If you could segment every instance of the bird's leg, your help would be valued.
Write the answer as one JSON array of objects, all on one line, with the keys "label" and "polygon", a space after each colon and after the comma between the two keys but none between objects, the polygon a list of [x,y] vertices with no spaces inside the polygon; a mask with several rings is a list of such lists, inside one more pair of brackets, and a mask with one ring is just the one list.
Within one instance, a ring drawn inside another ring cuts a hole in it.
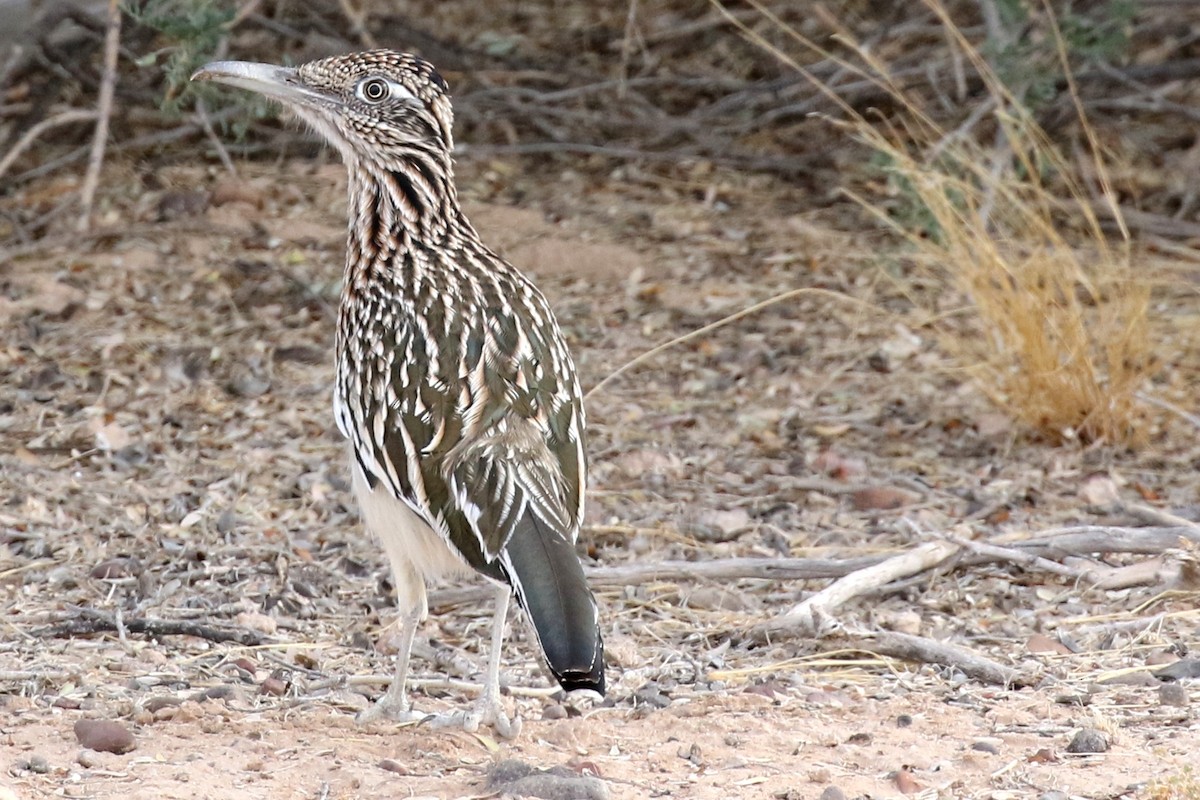
[{"label": "bird's leg", "polygon": [[496,604],[492,628],[491,643],[483,692],[467,715],[463,727],[469,731],[475,730],[481,724],[491,724],[502,737],[514,738],[519,731],[521,720],[516,716],[510,723],[501,703],[499,675],[503,641],[507,615],[512,590],[506,585],[499,585],[494,599]]},{"label": "bird's leg", "polygon": [[373,705],[358,714],[356,720],[361,723],[382,719],[404,722],[420,720],[426,716],[413,711],[407,695],[406,684],[411,649],[416,630],[422,618],[422,609],[418,606],[404,611],[400,618],[400,640],[396,663],[396,673],[386,693]]},{"label": "bird's leg", "polygon": [[511,589],[506,585],[497,586],[489,657],[481,696],[473,703],[470,710],[437,717],[433,724],[438,727],[459,726],[469,732],[474,732],[482,725],[490,725],[501,738],[512,739],[518,735],[521,727],[521,717],[509,718],[505,712],[501,700],[499,676],[501,655],[507,612],[511,596]]}]

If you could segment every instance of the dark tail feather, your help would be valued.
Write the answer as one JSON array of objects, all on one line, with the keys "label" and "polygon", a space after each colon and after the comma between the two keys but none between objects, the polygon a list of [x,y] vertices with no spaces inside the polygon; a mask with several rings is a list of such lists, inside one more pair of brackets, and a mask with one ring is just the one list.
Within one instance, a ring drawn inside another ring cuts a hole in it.
[{"label": "dark tail feather", "polygon": [[605,691],[603,645],[598,624],[596,604],[573,544],[568,538],[527,513],[517,525],[505,547],[506,565],[519,602],[531,621],[551,672],[565,690],[590,689],[603,695]]}]

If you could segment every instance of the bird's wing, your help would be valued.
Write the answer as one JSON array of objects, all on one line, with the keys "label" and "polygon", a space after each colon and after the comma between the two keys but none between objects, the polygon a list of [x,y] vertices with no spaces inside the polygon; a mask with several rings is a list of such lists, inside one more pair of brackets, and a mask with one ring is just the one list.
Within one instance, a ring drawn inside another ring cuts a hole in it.
[{"label": "bird's wing", "polygon": [[464,517],[480,543],[486,560],[495,560],[527,513],[572,541],[581,521],[586,465],[583,444],[583,410],[573,365],[556,330],[548,340],[544,328],[522,331],[509,346],[505,346],[504,318],[498,319],[492,332],[499,346],[489,347],[486,343],[465,384],[471,388],[469,404],[461,410],[465,435],[459,445],[447,453],[439,468],[447,487],[448,513]]},{"label": "bird's wing", "polygon": [[[381,483],[447,539],[475,569],[499,578],[498,556],[526,511],[572,540],[582,520],[586,464],[583,443],[583,409],[573,365],[556,329],[520,331],[511,316],[491,315],[488,328],[458,329],[439,341],[409,326],[397,325],[381,354],[388,360],[386,368],[371,369],[371,358],[364,359],[364,369],[349,372],[388,387],[407,387],[395,395],[354,385],[347,390],[375,400],[361,410],[361,419],[339,409],[339,426],[352,442],[354,454],[372,486]],[[447,382],[437,376],[458,373],[458,380]]]}]

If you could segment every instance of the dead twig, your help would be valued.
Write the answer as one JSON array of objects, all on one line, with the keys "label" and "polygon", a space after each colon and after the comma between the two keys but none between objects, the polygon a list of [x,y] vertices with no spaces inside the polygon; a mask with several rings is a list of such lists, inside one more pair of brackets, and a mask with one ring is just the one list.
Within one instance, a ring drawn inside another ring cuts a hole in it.
[{"label": "dead twig", "polygon": [[585,393],[585,401],[603,389],[606,385],[643,362],[668,349],[704,335],[775,304],[806,294],[812,294],[829,297],[857,304],[862,302],[848,295],[813,287],[805,287],[784,292],[759,302],[683,335],[673,338],[654,347],[630,360],[606,376]]},{"label": "dead twig", "polygon": [[892,631],[857,631],[847,634],[855,648],[879,655],[954,669],[975,680],[988,684],[1008,687],[1032,685],[1033,680],[1019,671],[977,653],[963,646],[937,641],[924,637]]},{"label": "dead twig", "polygon": [[1049,530],[1036,537],[1017,542],[1007,543],[1013,547],[1037,551],[1043,556],[1060,558],[1071,555],[1104,553],[1158,554],[1166,550],[1178,547],[1181,538],[1200,544],[1200,530],[1190,523],[1186,527],[1136,528],[1109,526],[1075,526]]},{"label": "dead twig", "polygon": [[71,678],[71,673],[65,671],[49,670],[23,671],[0,671],[0,683],[14,683],[27,681],[50,682],[60,682]]},{"label": "dead twig", "polygon": [[1200,609],[1188,609],[1179,611],[1161,612],[1149,616],[1126,620],[1110,620],[1097,623],[1094,617],[1066,620],[1060,625],[1064,626],[1077,624],[1081,626],[1073,630],[1072,634],[1079,638],[1096,635],[1111,635],[1119,633],[1138,636],[1153,629],[1161,628],[1164,623],[1171,620],[1177,621],[1200,616]]},{"label": "dead twig", "polygon": [[[130,139],[119,143],[110,148],[110,152],[136,152],[166,145],[191,136],[203,131],[202,125],[196,121]],[[86,158],[90,147],[86,146],[77,149],[59,158],[46,162],[19,174],[13,178],[13,183],[23,183],[52,173]],[[210,120],[214,122],[227,119],[235,115],[237,108],[228,108],[211,115]]]},{"label": "dead twig", "polygon": [[1142,402],[1170,412],[1184,420],[1196,428],[1200,429],[1200,417],[1164,400],[1154,397],[1143,392],[1137,392],[1134,397]]},{"label": "dead twig", "polygon": [[1200,525],[1192,521],[1164,510],[1140,504],[1126,504],[1122,509],[1139,520],[1156,526],[1179,527],[1192,530],[1200,535]]},{"label": "dead twig", "polygon": [[[887,569],[897,571],[889,579],[886,572],[870,573],[837,590],[849,595],[825,595],[839,601],[825,608],[827,610],[858,595],[878,590],[889,582],[921,573],[920,562],[930,559],[927,569],[942,564],[949,557],[932,560],[939,551],[919,549],[893,557],[874,555],[843,559],[767,558],[734,558],[699,561],[671,561],[592,568],[587,570],[588,582],[596,589],[620,588],[658,581],[804,580],[841,579],[894,561]],[[1053,530],[1036,538],[999,545],[960,541],[951,536],[943,545],[956,551],[961,547],[972,554],[962,559],[960,566],[974,566],[990,563],[1013,563],[1079,580],[1101,580],[1094,570],[1071,567],[1051,559],[1104,553],[1156,554],[1178,547],[1180,537],[1194,536],[1200,542],[1200,531],[1177,527],[1155,529],[1083,526]],[[430,608],[440,609],[487,599],[492,589],[473,585],[435,590],[429,594]],[[766,624],[772,625],[788,617],[784,615]]]},{"label": "dead twig", "polygon": [[125,632],[156,637],[167,636],[192,636],[215,642],[231,642],[246,646],[257,646],[269,643],[268,639],[260,634],[244,628],[223,628],[187,621],[140,618],[119,618],[108,613],[86,608],[76,608],[72,610],[73,617],[40,632],[39,635],[66,638],[105,632]]},{"label": "dead twig", "polygon": [[92,209],[103,163],[115,92],[122,17],[119,0],[109,0],[108,5],[104,55],[104,69],[98,95],[96,127],[81,195],[81,214],[76,227],[79,232],[85,232],[90,226]]},{"label": "dead twig", "polygon": [[20,155],[45,132],[56,127],[74,123],[94,120],[98,114],[95,110],[71,109],[42,120],[25,132],[0,161],[0,178],[4,175]]},{"label": "dead twig", "polygon": [[196,115],[206,136],[213,145],[221,162],[228,172],[236,178],[237,171],[231,158],[220,138],[216,133],[202,98],[197,98],[195,105]]},{"label": "dead twig", "polygon": [[379,47],[378,41],[366,27],[367,12],[365,8],[359,9],[354,8],[350,0],[339,0],[339,5],[344,16],[350,24],[351,33],[356,36],[365,47],[373,49]]},{"label": "dead twig", "polygon": [[784,636],[816,636],[825,628],[830,612],[855,597],[872,591],[893,581],[926,571],[941,564],[961,551],[961,547],[946,541],[924,543],[912,550],[851,573],[796,605],[784,614],[759,625],[750,633],[753,639],[761,641]]},{"label": "dead twig", "polygon": [[[587,571],[589,584],[595,589],[621,588],[659,581],[688,581],[705,580],[726,581],[744,579],[785,580],[826,579],[840,577],[862,568],[884,561],[885,556],[865,556],[851,559],[760,558],[734,558],[703,561],[665,561],[654,564],[639,564],[592,568]],[[430,592],[429,603],[431,608],[443,608],[484,599],[491,594],[492,588],[483,586],[467,586]]]},{"label": "dead twig", "polygon": [[1017,548],[999,546],[951,535],[945,535],[946,540],[974,553],[985,556],[991,561],[1011,562],[1026,568],[1035,569],[1060,575],[1076,580],[1085,580],[1090,572],[1061,564],[1042,557],[1034,553],[1023,551]]}]

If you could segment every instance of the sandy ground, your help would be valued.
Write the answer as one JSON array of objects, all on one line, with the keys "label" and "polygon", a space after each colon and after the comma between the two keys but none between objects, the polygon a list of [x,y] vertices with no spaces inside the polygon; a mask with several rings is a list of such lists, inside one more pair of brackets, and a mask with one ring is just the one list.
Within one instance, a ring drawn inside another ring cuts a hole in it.
[{"label": "sandy ground", "polygon": [[[1194,593],[1167,593],[1153,580],[1110,591],[1004,565],[929,574],[848,605],[845,619],[961,642],[1034,676],[1034,688],[985,687],[951,671],[791,639],[753,647],[740,635],[825,582],[657,581],[602,592],[612,691],[605,705],[574,707],[543,691],[508,698],[526,722],[516,742],[420,727],[356,726],[352,720],[389,674],[391,607],[383,558],[357,526],[328,409],[332,327],[342,249],[341,166],[292,164],[285,184],[264,167],[246,166],[240,180],[182,171],[157,192],[138,191],[136,176],[113,170],[106,221],[123,233],[59,246],[0,267],[0,620],[0,798],[310,798],[487,797],[535,790],[545,797],[811,798],[924,796],[949,798],[1186,797],[1200,742],[1194,682],[1164,683],[1146,670],[1184,655],[1197,634]],[[839,230],[834,220],[789,213],[788,192],[756,179],[702,172],[671,185],[629,172],[603,185],[566,173],[552,191],[519,191],[487,163],[463,165],[470,207],[486,238],[537,277],[560,314],[589,386],[650,346],[788,289],[808,285],[874,306],[804,295],[656,357],[589,398],[593,471],[585,547],[590,563],[613,566],[658,560],[803,555],[837,558],[906,550],[930,529],[1014,539],[1069,522],[1123,523],[1104,492],[1190,514],[1198,500],[1188,428],[1167,422],[1143,451],[1055,448],[1024,439],[951,369],[935,340],[906,326],[905,306],[867,265],[877,242]],[[477,679],[488,607],[435,599],[435,614],[417,639],[418,704],[433,711],[455,708],[469,695],[439,678]],[[137,620],[174,620],[254,633],[262,644],[72,628],[84,608]],[[136,748],[122,755],[84,750],[74,730],[79,719],[115,720],[135,734]],[[546,688],[521,623],[513,623],[504,672],[513,686]],[[519,784],[488,777],[505,758],[562,774]],[[1081,728],[1100,732],[1108,751],[1073,755],[1067,748]],[[847,486],[887,489],[900,508],[879,508]],[[1150,630],[1119,627],[1158,612],[1167,615]],[[1035,634],[1057,641],[1056,653],[1031,645]]]},{"label": "sandy ground", "polygon": [[[1054,754],[1077,726],[1091,722],[1095,712],[1060,704],[1049,692],[949,694],[916,689],[899,679],[849,691],[815,692],[806,697],[711,693],[688,696],[652,713],[606,708],[576,719],[526,722],[519,741],[500,745],[468,734],[409,729],[360,730],[346,715],[316,705],[282,712],[208,701],[181,708],[177,718],[140,727],[137,750],[127,755],[82,753],[71,732],[73,713],[14,708],[4,727],[9,785],[19,797],[162,798],[283,798],[492,797],[487,775],[496,758],[517,759],[542,767],[565,766],[574,775],[597,775],[606,795],[590,794],[594,785],[578,780],[564,797],[817,798],[831,785],[850,797],[900,797],[895,773],[907,766],[914,786],[930,790],[929,797],[1136,797],[1133,787],[1193,763],[1200,737],[1183,712],[1158,709],[1153,692],[1127,692],[1109,699],[1122,707],[1112,750],[1101,756]],[[38,775],[16,766],[34,756],[44,759],[50,771]]]}]

